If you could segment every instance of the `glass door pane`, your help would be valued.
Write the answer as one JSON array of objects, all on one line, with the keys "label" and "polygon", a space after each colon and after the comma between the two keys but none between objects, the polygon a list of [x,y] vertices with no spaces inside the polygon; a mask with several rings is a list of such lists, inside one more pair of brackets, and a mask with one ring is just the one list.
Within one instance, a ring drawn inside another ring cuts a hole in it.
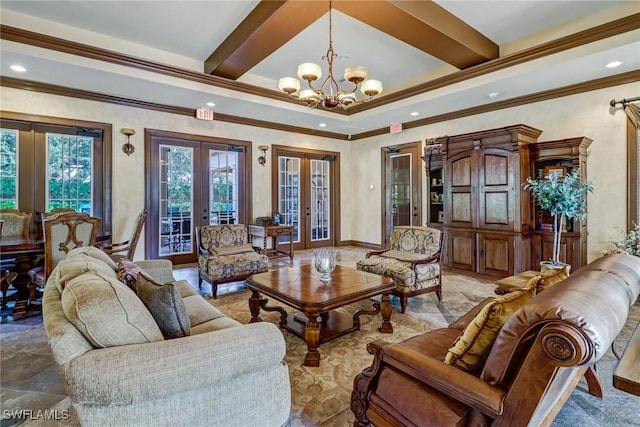
[{"label": "glass door pane", "polygon": [[189,147],[175,146],[160,144],[159,149],[159,213],[160,217],[159,230],[158,252],[160,256],[165,256],[183,253],[192,253],[192,248],[191,242],[193,218],[193,189],[192,185],[193,169],[193,148]]},{"label": "glass door pane", "polygon": [[412,161],[411,153],[391,156],[391,166],[392,170],[391,191],[392,226],[405,225],[411,225],[412,217]]},{"label": "glass door pane", "polygon": [[14,209],[18,209],[18,141],[19,135],[18,131],[11,129],[0,129],[0,133],[1,137],[0,142],[0,209],[7,208]]},{"label": "glass door pane", "polygon": [[238,216],[238,153],[229,151],[209,150],[209,209],[210,213],[209,218],[209,224],[213,225],[224,224],[236,224]]},{"label": "glass door pane", "polygon": [[300,225],[301,221],[300,212],[300,182],[301,162],[300,158],[280,156],[278,160],[278,208],[280,215],[280,223],[284,225],[290,225],[294,226],[294,243],[300,243]]},{"label": "glass door pane", "polygon": [[311,190],[310,197],[311,241],[321,241],[330,239],[330,176],[329,174],[330,162],[326,160],[319,160],[311,159],[310,164],[310,176]]}]

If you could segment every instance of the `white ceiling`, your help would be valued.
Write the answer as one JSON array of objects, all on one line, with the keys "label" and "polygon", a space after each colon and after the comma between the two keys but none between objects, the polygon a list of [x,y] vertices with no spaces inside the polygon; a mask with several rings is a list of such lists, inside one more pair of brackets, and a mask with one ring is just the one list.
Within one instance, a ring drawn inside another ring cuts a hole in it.
[{"label": "white ceiling", "polygon": [[[640,69],[640,29],[453,84],[406,99],[377,107],[372,100],[371,108],[356,114],[344,115],[251,94],[237,92],[212,85],[4,40],[1,44],[1,75],[173,106],[192,108],[204,107],[207,101],[215,102],[214,112],[344,134],[354,134],[384,127],[396,122],[405,122]],[[203,72],[203,62],[243,20],[259,1],[23,1],[3,0],[0,4],[1,24],[49,35],[199,72]],[[640,2],[635,0],[607,1],[592,0],[524,1],[483,1],[437,0],[437,3],[500,46],[503,55],[626,16],[640,12]],[[333,34],[334,48],[339,57],[348,56],[348,60],[337,59],[334,71],[340,78],[346,65],[367,65],[371,77],[382,81],[385,88],[381,96],[459,71],[450,65],[334,9],[333,14]],[[237,80],[244,83],[261,86],[277,91],[277,79],[295,75],[297,64],[304,62],[321,63],[328,45],[328,18],[327,13]],[[16,73],[8,67],[18,63],[27,68],[26,73]],[[610,70],[604,66],[612,60],[623,61],[620,67]],[[498,98],[489,98],[488,93],[499,93]],[[322,122],[327,126],[321,129],[317,126]],[[420,115],[409,116],[414,111]]]}]

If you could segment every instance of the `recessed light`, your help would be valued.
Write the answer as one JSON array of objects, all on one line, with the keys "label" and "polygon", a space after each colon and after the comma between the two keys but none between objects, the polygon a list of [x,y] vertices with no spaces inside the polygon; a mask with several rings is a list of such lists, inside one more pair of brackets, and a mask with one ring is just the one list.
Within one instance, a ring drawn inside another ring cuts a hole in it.
[{"label": "recessed light", "polygon": [[612,61],[605,66],[608,68],[615,68],[621,65],[623,63],[620,61]]},{"label": "recessed light", "polygon": [[20,72],[25,72],[26,70],[26,68],[20,65],[13,65],[10,67],[13,71]]},{"label": "recessed light", "polygon": [[319,127],[322,127],[323,128],[327,126],[326,123],[319,123]]},{"label": "recessed light", "polygon": [[487,97],[492,99],[497,98],[500,94],[500,92],[491,92],[493,93],[489,93],[488,92]]},{"label": "recessed light", "polygon": [[413,111],[415,112],[411,112],[410,114],[411,116],[415,116],[419,115],[419,112]]},{"label": "recessed light", "polygon": [[210,107],[214,107],[216,104],[213,102],[207,102],[206,105]]},{"label": "recessed light", "polygon": [[350,56],[346,54],[342,54],[344,55],[339,56],[339,60],[345,61],[350,59]]}]

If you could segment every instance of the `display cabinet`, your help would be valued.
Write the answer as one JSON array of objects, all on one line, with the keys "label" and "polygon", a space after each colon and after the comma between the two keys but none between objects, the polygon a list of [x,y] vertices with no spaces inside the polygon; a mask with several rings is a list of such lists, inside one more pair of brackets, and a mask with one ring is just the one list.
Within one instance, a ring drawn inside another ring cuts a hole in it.
[{"label": "display cabinet", "polygon": [[[543,178],[549,174],[555,173],[561,175],[572,172],[575,168],[579,168],[582,179],[586,179],[588,149],[592,140],[586,137],[576,137],[565,139],[539,142],[530,146],[531,168],[530,175],[539,178]],[[587,222],[567,220],[561,234],[560,261],[570,264],[573,271],[586,264],[587,244]],[[551,215],[546,211],[533,204],[533,215],[531,252],[532,258],[532,268],[538,269],[539,263],[552,258],[553,241],[554,237],[553,222]]]},{"label": "display cabinet", "polygon": [[444,171],[441,150],[443,145],[435,143],[427,139],[427,144],[424,148],[424,155],[422,158],[425,163],[426,177],[427,182],[426,189],[427,209],[426,222],[427,226],[435,228],[442,229],[444,221]]}]

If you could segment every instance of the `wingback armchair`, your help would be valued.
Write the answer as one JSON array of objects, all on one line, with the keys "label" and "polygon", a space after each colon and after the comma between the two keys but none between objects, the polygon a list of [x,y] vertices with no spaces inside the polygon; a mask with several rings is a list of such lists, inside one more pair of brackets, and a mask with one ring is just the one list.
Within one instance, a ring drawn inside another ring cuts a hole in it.
[{"label": "wingback armchair", "polygon": [[443,250],[444,233],[434,228],[417,226],[395,226],[390,239],[390,248],[386,250],[368,252],[365,259],[357,262],[356,267],[360,270],[390,277],[398,287],[391,293],[400,298],[401,306],[401,312],[405,313],[408,298],[430,292],[436,292],[437,297],[441,301],[441,262]]},{"label": "wingback armchair", "polygon": [[[603,257],[577,271],[572,276],[545,288],[543,276],[534,277],[532,286],[500,297],[488,298],[448,327],[430,331],[393,345],[380,340],[368,344],[367,349],[375,357],[371,365],[355,377],[351,408],[356,418],[355,426],[423,425],[438,426],[549,426],[580,380],[604,355],[626,322],[630,306],[634,304],[640,293],[640,258],[625,253]],[[504,317],[504,323],[496,322],[497,317]],[[466,354],[457,351],[467,346]],[[491,340],[486,332],[494,333]]]},{"label": "wingback armchair", "polygon": [[211,284],[213,298],[217,298],[217,288],[219,284],[243,280],[253,274],[268,271],[268,256],[258,253],[252,245],[248,243],[248,231],[245,224],[227,224],[223,225],[210,225],[196,228],[196,241],[198,249],[199,277],[199,288],[203,280]]}]

